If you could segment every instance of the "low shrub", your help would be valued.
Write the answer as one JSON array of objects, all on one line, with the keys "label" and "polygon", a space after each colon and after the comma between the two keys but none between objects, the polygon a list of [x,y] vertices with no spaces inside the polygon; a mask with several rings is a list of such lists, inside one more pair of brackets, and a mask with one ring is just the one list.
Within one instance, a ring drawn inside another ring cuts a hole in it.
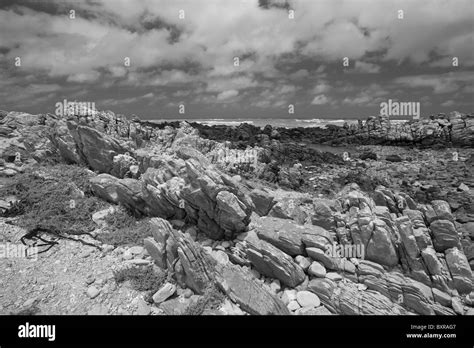
[{"label": "low shrub", "polygon": [[204,294],[197,301],[186,308],[185,315],[201,315],[207,310],[217,310],[223,302],[225,298],[225,296],[215,284],[213,284],[206,288]]},{"label": "low shrub", "polygon": [[152,298],[153,294],[157,292],[161,287],[167,279],[167,275],[163,272],[159,272],[151,266],[133,266],[135,267],[125,268],[118,271],[114,272],[114,278],[117,284],[122,283],[126,281],[130,281],[131,285],[135,290],[140,291],[147,291],[147,295],[145,296],[145,300],[150,303],[153,302]]},{"label": "low shrub", "polygon": [[108,227],[101,233],[97,237],[97,239],[104,243],[116,246],[131,245],[139,245],[143,244],[143,239],[147,237],[152,236],[150,226],[147,222],[147,219],[140,220],[134,216],[126,209],[120,206],[114,213],[108,215],[105,219]]},{"label": "low shrub", "polygon": [[93,213],[104,208],[105,203],[91,194],[89,182],[90,173],[85,169],[71,165],[57,165],[50,167],[39,167],[16,176],[10,184],[0,188],[0,196],[13,195],[18,199],[9,210],[2,214],[6,216],[19,216],[18,225],[28,230],[39,228],[54,232],[62,232],[72,234],[81,234],[90,232],[97,227],[90,217]]}]

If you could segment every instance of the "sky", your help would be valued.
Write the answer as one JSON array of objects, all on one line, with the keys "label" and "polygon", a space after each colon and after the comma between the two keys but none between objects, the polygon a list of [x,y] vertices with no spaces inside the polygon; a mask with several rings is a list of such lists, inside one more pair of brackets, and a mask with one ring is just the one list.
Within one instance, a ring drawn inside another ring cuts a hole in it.
[{"label": "sky", "polygon": [[421,116],[457,110],[468,113],[473,112],[474,78],[474,0],[148,0],[20,1],[0,0],[0,109],[39,113],[54,113],[58,102],[69,101],[94,102],[97,109],[128,115],[134,114],[143,119],[184,118],[364,118],[381,113],[380,104],[389,100],[420,103]]}]

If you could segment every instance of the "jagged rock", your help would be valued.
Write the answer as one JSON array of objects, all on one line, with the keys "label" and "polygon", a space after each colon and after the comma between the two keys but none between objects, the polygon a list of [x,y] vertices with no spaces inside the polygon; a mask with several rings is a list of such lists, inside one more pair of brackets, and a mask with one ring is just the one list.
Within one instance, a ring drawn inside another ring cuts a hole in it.
[{"label": "jagged rock", "polygon": [[78,125],[68,121],[68,127],[75,142],[77,151],[80,157],[93,169],[103,173],[110,173],[114,166],[114,157],[119,154],[124,154],[133,150],[116,139],[90,127]]},{"label": "jagged rock", "polygon": [[[265,315],[270,314],[290,314],[284,304],[274,295],[257,282],[251,272],[239,266],[235,266],[230,263],[219,263],[206,253],[202,247],[192,240],[190,236],[174,230],[168,222],[159,218],[154,218],[150,226],[156,243],[160,246],[164,244],[165,255],[168,268],[174,267],[174,271],[179,282],[183,283],[198,294],[203,294],[208,286],[214,282],[230,299],[236,303],[245,311],[251,314]],[[163,264],[163,248],[161,247],[158,260]]]},{"label": "jagged rock", "polygon": [[315,199],[313,202],[314,210],[314,214],[311,218],[313,225],[319,226],[327,230],[331,230],[331,229],[335,228],[335,222],[333,216],[334,212],[336,211],[335,206],[333,201],[322,199]]},{"label": "jagged rock", "polygon": [[425,206],[427,207],[422,207],[424,213],[428,224],[433,224],[431,223],[437,220],[445,220],[454,221],[449,204],[448,202],[441,200],[433,200],[430,205]]},{"label": "jagged rock", "polygon": [[472,289],[472,272],[466,257],[458,248],[454,247],[446,250],[445,251],[446,262],[451,273],[453,280],[455,290],[456,289],[461,293],[470,293]]},{"label": "jagged rock", "polygon": [[406,307],[420,314],[427,315],[433,315],[434,311],[431,305],[433,302],[433,296],[430,288],[422,283],[406,277],[397,272],[393,272],[389,273],[385,273],[377,277],[371,275],[358,277],[368,288],[379,292],[383,295],[395,302],[402,304]]},{"label": "jagged rock", "polygon": [[260,189],[254,189],[250,192],[250,196],[254,204],[256,213],[261,216],[266,216],[270,211],[275,203],[274,199],[267,191]]},{"label": "jagged rock", "polygon": [[328,308],[331,312],[336,313],[350,315],[356,315],[367,314],[372,315],[407,314],[406,310],[386,297],[379,293],[374,291],[360,291],[355,283],[350,281],[335,283],[328,279],[312,279],[308,285],[308,289],[316,294],[321,300],[324,306]]},{"label": "jagged rock", "polygon": [[263,217],[257,220],[255,228],[259,237],[275,246],[291,256],[302,255],[304,254],[305,245],[319,245],[324,246],[330,244],[332,239],[329,233],[325,230],[317,226],[305,225],[300,225],[291,220],[269,217]]},{"label": "jagged rock", "polygon": [[305,277],[303,269],[297,264],[293,260],[290,256],[279,249],[268,243],[263,240],[249,242],[248,240],[246,252],[248,258],[254,267],[261,273],[269,277],[279,279],[281,282],[290,287],[295,287],[303,281]]},{"label": "jagged rock", "polygon": [[448,220],[436,220],[430,224],[430,228],[434,236],[433,240],[435,249],[441,252],[449,248],[456,247],[460,247],[459,237],[454,224]]},{"label": "jagged rock", "polygon": [[432,289],[434,300],[437,302],[446,307],[451,306],[451,296],[448,294],[435,288]]}]

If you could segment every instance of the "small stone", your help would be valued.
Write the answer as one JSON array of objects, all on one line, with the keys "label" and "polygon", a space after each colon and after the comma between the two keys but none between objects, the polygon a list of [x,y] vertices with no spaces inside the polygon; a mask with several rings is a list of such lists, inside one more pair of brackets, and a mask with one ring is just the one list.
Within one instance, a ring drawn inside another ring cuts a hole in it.
[{"label": "small stone", "polygon": [[295,290],[285,290],[281,296],[281,299],[284,304],[287,305],[292,301],[294,301],[298,298],[296,297],[297,291]]},{"label": "small stone", "polygon": [[296,256],[295,260],[303,270],[307,270],[311,264],[311,259],[305,257],[300,255],[299,255],[297,256]]},{"label": "small stone", "polygon": [[188,298],[189,298],[194,295],[194,292],[190,289],[185,289],[182,295],[183,297]]},{"label": "small stone", "polygon": [[32,298],[27,300],[23,303],[23,307],[29,307],[33,305],[35,303],[36,299],[37,298]]},{"label": "small stone", "polygon": [[138,255],[143,253],[144,249],[142,246],[134,246],[130,248],[129,247],[129,252],[133,255]]},{"label": "small stone", "polygon": [[152,264],[152,260],[151,259],[145,260],[147,259],[133,259],[131,260],[127,260],[124,262],[125,264],[138,265],[136,266],[143,265],[148,265]]},{"label": "small stone", "polygon": [[277,279],[276,279],[272,282],[271,282],[269,286],[272,291],[272,292],[277,293],[281,290],[281,285],[279,280]]},{"label": "small stone", "polygon": [[102,251],[106,253],[109,252],[113,251],[115,247],[113,245],[107,244],[103,244],[102,247]]},{"label": "small stone", "polygon": [[225,241],[221,243],[221,246],[226,249],[230,248],[232,246],[231,242],[227,241]]},{"label": "small stone", "polygon": [[137,314],[140,315],[149,315],[151,311],[151,309],[149,305],[142,299],[139,299],[138,303],[137,304]]},{"label": "small stone", "polygon": [[458,188],[458,190],[465,192],[468,192],[470,190],[468,186],[466,184],[462,183],[461,183]]},{"label": "small stone", "polygon": [[229,258],[227,254],[223,251],[221,250],[211,251],[211,256],[217,261],[222,264],[225,265],[229,263]]},{"label": "small stone", "polygon": [[303,307],[308,307],[312,306],[313,307],[317,307],[320,305],[320,301],[319,297],[315,294],[309,291],[299,291],[296,295],[298,303]]},{"label": "small stone", "polygon": [[167,282],[169,283],[165,283],[153,296],[153,299],[154,303],[159,304],[165,301],[173,295],[176,291],[176,287],[174,284]]},{"label": "small stone", "polygon": [[89,275],[86,279],[85,281],[87,285],[92,285],[90,284],[94,283],[95,279],[95,277],[91,275]]},{"label": "small stone", "polygon": [[133,258],[133,254],[129,251],[131,250],[128,250],[124,252],[122,256],[123,258],[123,259],[127,260],[131,260]]},{"label": "small stone", "polygon": [[308,274],[314,276],[314,277],[323,278],[326,276],[326,269],[321,263],[314,261],[310,266],[308,270]]},{"label": "small stone", "polygon": [[364,284],[357,284],[357,287],[359,291],[363,291],[367,290],[367,286]]},{"label": "small stone", "polygon": [[90,286],[87,290],[87,295],[92,299],[93,299],[99,295],[100,291],[99,289],[98,289],[94,286]]},{"label": "small stone", "polygon": [[300,308],[300,307],[299,303],[295,300],[293,300],[289,302],[287,306],[288,309],[293,312],[294,311],[295,311]]}]

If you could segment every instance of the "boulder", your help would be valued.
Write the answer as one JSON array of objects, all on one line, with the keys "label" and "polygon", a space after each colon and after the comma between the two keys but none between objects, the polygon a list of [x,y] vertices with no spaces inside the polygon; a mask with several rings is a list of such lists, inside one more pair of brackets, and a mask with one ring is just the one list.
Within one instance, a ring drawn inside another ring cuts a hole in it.
[{"label": "boulder", "polygon": [[246,251],[247,257],[255,268],[261,273],[269,277],[279,279],[281,282],[290,287],[295,287],[305,279],[305,274],[303,270],[290,256],[279,249],[268,243],[263,240],[257,241],[247,242],[247,247]]},{"label": "boulder", "polygon": [[448,220],[436,220],[430,224],[430,228],[433,234],[434,238],[433,240],[436,251],[441,252],[449,248],[456,247],[460,247],[459,237],[454,224]]},{"label": "boulder", "polygon": [[453,284],[455,289],[462,293],[470,293],[472,290],[472,272],[469,265],[468,261],[465,255],[457,248],[456,247],[445,250],[445,254],[446,262],[453,279]]}]

